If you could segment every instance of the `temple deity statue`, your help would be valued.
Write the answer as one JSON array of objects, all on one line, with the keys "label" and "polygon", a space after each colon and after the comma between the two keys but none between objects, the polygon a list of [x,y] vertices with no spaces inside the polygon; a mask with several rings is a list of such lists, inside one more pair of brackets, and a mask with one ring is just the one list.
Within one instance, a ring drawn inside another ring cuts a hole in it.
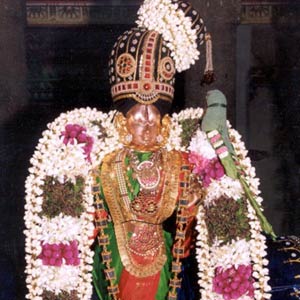
[{"label": "temple deity statue", "polygon": [[78,109],[62,114],[53,122],[48,125],[31,160],[30,174],[26,182],[26,202],[25,225],[28,299],[43,300],[69,299],[132,300],[140,299],[147,300],[195,300],[200,298],[204,300],[259,300],[271,298],[266,255],[266,239],[263,232],[275,238],[272,228],[262,213],[262,199],[259,195],[258,180],[240,136],[226,120],[226,98],[219,90],[212,90],[207,95],[207,107],[205,111],[201,108],[187,109],[169,116],[174,94],[175,74],[189,68],[199,57],[199,47],[206,44],[206,64],[203,83],[210,83],[214,80],[211,55],[211,38],[199,13],[186,0],[145,0],[138,13],[137,26],[123,33],[114,44],[109,61],[109,75],[114,109],[108,113],[88,108]]}]

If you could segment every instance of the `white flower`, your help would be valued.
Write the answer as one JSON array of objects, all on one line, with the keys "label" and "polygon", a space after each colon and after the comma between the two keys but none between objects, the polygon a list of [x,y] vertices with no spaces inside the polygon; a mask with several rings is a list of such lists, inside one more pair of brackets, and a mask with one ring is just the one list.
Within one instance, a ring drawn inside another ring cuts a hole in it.
[{"label": "white flower", "polygon": [[197,153],[205,158],[210,159],[217,157],[215,151],[208,140],[206,134],[202,131],[199,129],[193,137],[188,148],[188,150],[192,151]]},{"label": "white flower", "polygon": [[37,283],[40,288],[58,293],[63,290],[67,291],[76,290],[78,286],[79,274],[79,268],[72,266],[63,265],[62,267],[44,266],[39,267],[40,276],[38,278]]},{"label": "white flower", "polygon": [[186,70],[199,58],[199,52],[197,49],[197,39],[196,30],[192,29],[192,22],[191,18],[185,16],[183,11],[178,8],[178,4],[170,1],[150,0],[145,0],[138,12],[138,18],[137,23],[139,27],[145,27],[149,30],[154,30],[162,34],[163,38],[167,43],[168,48],[171,50],[171,55],[175,61],[176,69],[179,72]]},{"label": "white flower", "polygon": [[223,269],[227,269],[233,266],[237,267],[239,265],[248,265],[251,263],[250,250],[250,244],[245,239],[237,240],[225,245],[221,246],[217,240],[211,248],[211,256],[212,264],[216,267],[222,267]]},{"label": "white flower", "polygon": [[243,189],[240,182],[225,175],[220,179],[222,180],[212,180],[210,184],[207,188],[207,193],[205,199],[204,197],[204,202],[206,206],[214,205],[214,202],[221,197],[224,196],[228,198],[232,198],[236,200],[240,199],[243,195]]}]

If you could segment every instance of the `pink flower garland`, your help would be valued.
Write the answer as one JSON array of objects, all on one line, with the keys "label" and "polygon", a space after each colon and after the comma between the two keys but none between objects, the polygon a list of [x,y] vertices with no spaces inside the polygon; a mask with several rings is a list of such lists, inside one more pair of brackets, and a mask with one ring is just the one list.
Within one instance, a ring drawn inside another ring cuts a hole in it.
[{"label": "pink flower garland", "polygon": [[213,291],[217,293],[222,295],[224,300],[232,300],[237,299],[244,295],[245,296],[254,297],[254,285],[253,287],[254,280],[251,275],[252,273],[252,265],[239,265],[238,268],[232,267],[224,270],[220,267],[216,268],[215,276],[213,279]]},{"label": "pink flower garland", "polygon": [[82,147],[86,156],[86,159],[90,162],[91,162],[90,153],[91,153],[94,141],[92,137],[86,134],[86,128],[77,124],[69,124],[65,126],[65,131],[62,132],[62,136],[64,136],[63,142],[66,146],[69,142],[72,146],[74,144],[74,140],[75,140],[80,144],[86,144]]},{"label": "pink flower garland", "polygon": [[204,187],[208,187],[211,182],[212,179],[217,180],[221,179],[224,176],[225,172],[223,167],[218,158],[208,159],[202,156],[197,153],[193,151],[189,153],[189,162],[193,164],[194,164],[193,173],[201,177],[202,179],[203,185]]},{"label": "pink flower garland", "polygon": [[63,263],[64,261],[66,265],[71,265],[76,266],[80,263],[78,247],[78,242],[76,241],[72,241],[71,243],[67,244],[60,243],[58,244],[50,244],[48,243],[42,244],[42,251],[40,255],[39,256],[40,259],[42,259],[43,265],[60,267]]}]

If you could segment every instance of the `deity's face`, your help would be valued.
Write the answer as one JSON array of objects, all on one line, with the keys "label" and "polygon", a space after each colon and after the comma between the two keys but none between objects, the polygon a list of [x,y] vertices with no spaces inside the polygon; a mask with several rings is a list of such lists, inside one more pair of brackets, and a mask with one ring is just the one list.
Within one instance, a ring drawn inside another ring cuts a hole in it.
[{"label": "deity's face", "polygon": [[126,115],[126,124],[128,132],[132,137],[131,146],[134,148],[144,150],[152,150],[158,143],[158,137],[161,131],[161,117],[160,113],[157,108],[153,105],[136,104],[130,109]]}]

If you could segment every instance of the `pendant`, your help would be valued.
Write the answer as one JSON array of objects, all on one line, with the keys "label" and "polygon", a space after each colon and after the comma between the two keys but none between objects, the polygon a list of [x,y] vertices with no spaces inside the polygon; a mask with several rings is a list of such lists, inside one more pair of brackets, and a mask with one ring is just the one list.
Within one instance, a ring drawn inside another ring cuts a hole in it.
[{"label": "pendant", "polygon": [[144,215],[153,215],[157,212],[158,206],[156,202],[156,197],[155,193],[153,196],[151,193],[147,194],[145,194],[141,192],[131,203],[130,205],[133,212],[137,215],[143,216]]},{"label": "pendant", "polygon": [[142,161],[137,167],[137,172],[136,177],[142,189],[147,190],[152,190],[156,189],[160,181],[160,172],[158,168],[159,167],[156,167],[152,161]]},{"label": "pendant", "polygon": [[127,244],[127,248],[132,252],[137,255],[144,256],[153,256],[157,255],[158,251],[162,247],[163,243],[162,237],[160,231],[161,230],[159,226],[155,225],[145,224],[140,225],[136,225],[133,233]]}]

